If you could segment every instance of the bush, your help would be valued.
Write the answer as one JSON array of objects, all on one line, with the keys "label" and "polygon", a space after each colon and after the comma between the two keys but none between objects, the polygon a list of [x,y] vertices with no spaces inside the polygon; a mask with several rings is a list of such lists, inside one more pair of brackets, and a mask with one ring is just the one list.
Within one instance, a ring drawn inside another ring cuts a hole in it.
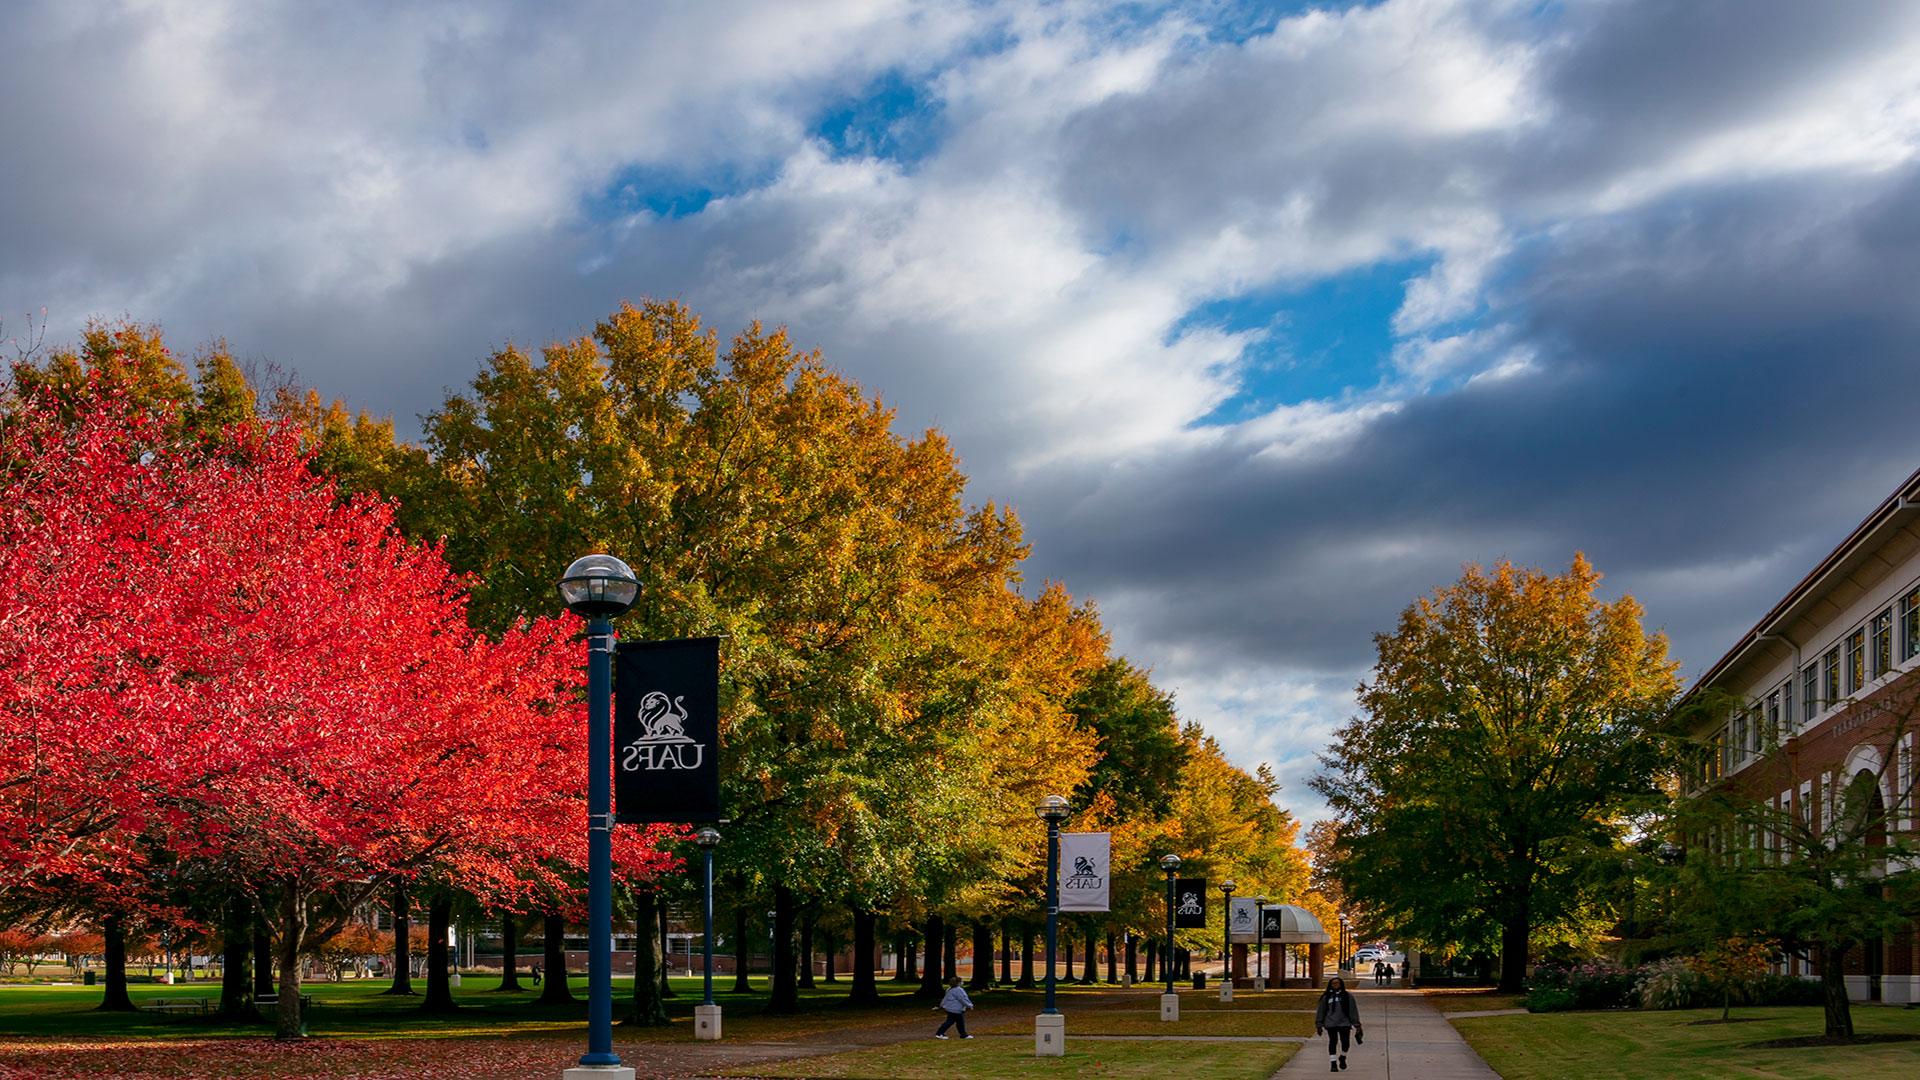
[{"label": "bush", "polygon": [[1639,1006],[1644,1009],[1667,1010],[1701,1007],[1705,1004],[1706,988],[1691,962],[1682,958],[1670,958],[1640,967],[1636,981],[1635,993]]},{"label": "bush", "polygon": [[1573,1004],[1562,1008],[1593,1009],[1615,1009],[1632,1007],[1638,1002],[1635,993],[1635,972],[1604,961],[1588,961],[1570,965],[1544,965],[1535,970],[1532,986],[1534,990],[1562,991],[1571,996]]},{"label": "bush", "polygon": [[1577,998],[1571,990],[1549,987],[1536,987],[1528,992],[1523,1003],[1528,1011],[1535,1013],[1566,1011],[1576,1008]]},{"label": "bush", "polygon": [[1787,1006],[1824,1005],[1824,988],[1819,980],[1776,974],[1767,974],[1754,981],[1750,989],[1747,1004]]}]

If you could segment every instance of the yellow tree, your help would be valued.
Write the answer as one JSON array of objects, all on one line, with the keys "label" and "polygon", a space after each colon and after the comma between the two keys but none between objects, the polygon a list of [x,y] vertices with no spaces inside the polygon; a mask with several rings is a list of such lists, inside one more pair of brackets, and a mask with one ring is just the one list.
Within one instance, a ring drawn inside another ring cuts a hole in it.
[{"label": "yellow tree", "polygon": [[1652,805],[1660,758],[1651,732],[1676,693],[1675,664],[1667,659],[1665,637],[1642,629],[1640,607],[1629,595],[1608,603],[1594,596],[1601,575],[1578,554],[1565,574],[1555,575],[1502,562],[1489,571],[1470,565],[1459,580],[1406,608],[1394,633],[1377,635],[1374,677],[1358,689],[1362,713],[1340,731],[1315,783],[1338,815],[1337,873],[1348,894],[1368,908],[1377,923],[1429,947],[1490,945],[1497,927],[1503,990],[1520,989],[1534,932],[1588,918],[1593,895],[1592,856],[1617,849],[1633,812]]}]

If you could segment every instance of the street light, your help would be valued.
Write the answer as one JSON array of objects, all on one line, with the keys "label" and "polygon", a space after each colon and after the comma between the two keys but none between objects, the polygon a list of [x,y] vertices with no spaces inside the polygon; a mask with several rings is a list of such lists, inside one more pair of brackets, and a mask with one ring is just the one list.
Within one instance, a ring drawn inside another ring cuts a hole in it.
[{"label": "street light", "polygon": [[1264,915],[1268,902],[1268,898],[1261,896],[1256,898],[1256,928],[1254,947],[1256,955],[1256,988],[1262,990],[1266,989],[1266,974],[1264,967],[1266,952],[1264,933]]},{"label": "street light", "polygon": [[704,866],[704,1001],[695,1010],[695,1034],[697,1040],[718,1040],[721,1036],[721,1008],[715,1003],[713,995],[713,921],[714,901],[713,878],[714,851],[721,839],[720,833],[711,826],[704,826],[695,833],[694,840],[702,850]]},{"label": "street light", "polygon": [[1350,928],[1349,917],[1341,912],[1339,919],[1341,938],[1339,947],[1340,951],[1336,966],[1337,970],[1345,969],[1348,961],[1348,944]]},{"label": "street light", "polygon": [[1230,878],[1220,884],[1223,895],[1223,968],[1220,998],[1221,1002],[1231,1002],[1234,979],[1231,946],[1232,897],[1236,887],[1236,882]]},{"label": "street light", "polygon": [[1043,1013],[1036,1019],[1036,1056],[1062,1056],[1064,1052],[1064,1018],[1059,1015],[1056,1005],[1055,957],[1057,948],[1059,835],[1061,824],[1071,815],[1068,799],[1057,795],[1047,795],[1036,808],[1036,813],[1047,824],[1046,963],[1045,992]]},{"label": "street light", "polygon": [[579,1060],[580,1068],[567,1070],[570,1080],[592,1078],[631,1080],[633,1070],[624,1068],[612,1045],[611,929],[611,832],[613,821],[611,806],[611,682],[615,639],[611,619],[629,609],[638,598],[639,583],[626,563],[607,554],[592,554],[576,560],[567,569],[556,587],[570,611],[588,621],[589,776],[588,809],[589,872],[588,953],[589,980],[588,1051]]},{"label": "street light", "polygon": [[1162,972],[1165,982],[1165,991],[1162,998],[1161,1020],[1178,1020],[1179,999],[1174,987],[1174,950],[1176,875],[1183,861],[1177,854],[1168,853],[1159,860],[1159,864],[1165,873],[1167,882],[1166,923],[1166,940],[1161,962]]}]

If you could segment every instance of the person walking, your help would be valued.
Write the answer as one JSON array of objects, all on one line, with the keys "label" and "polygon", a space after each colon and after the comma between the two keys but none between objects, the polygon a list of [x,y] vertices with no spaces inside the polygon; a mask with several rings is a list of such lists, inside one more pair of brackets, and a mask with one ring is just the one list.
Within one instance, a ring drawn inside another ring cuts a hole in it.
[{"label": "person walking", "polygon": [[938,1008],[947,1012],[947,1018],[937,1031],[934,1038],[944,1040],[948,1039],[947,1030],[955,1026],[961,1039],[970,1039],[975,1038],[967,1033],[964,1018],[965,1012],[975,1008],[963,986],[961,979],[956,976],[947,980],[948,988]]},{"label": "person walking", "polygon": [[539,963],[534,963],[531,967],[532,986],[539,986],[541,982],[542,968]]},{"label": "person walking", "polygon": [[1376,960],[1373,965],[1373,970],[1374,984],[1378,986],[1383,984],[1384,963]]},{"label": "person walking", "polygon": [[1330,1071],[1337,1072],[1347,1069],[1347,1054],[1350,1048],[1350,1036],[1361,1031],[1356,998],[1346,988],[1342,978],[1335,976],[1329,980],[1327,987],[1317,1005],[1315,1013],[1315,1035],[1326,1034],[1328,1038]]},{"label": "person walking", "polygon": [[1389,962],[1385,964],[1384,971],[1383,985],[1391,987],[1396,975],[1396,971],[1394,965]]}]

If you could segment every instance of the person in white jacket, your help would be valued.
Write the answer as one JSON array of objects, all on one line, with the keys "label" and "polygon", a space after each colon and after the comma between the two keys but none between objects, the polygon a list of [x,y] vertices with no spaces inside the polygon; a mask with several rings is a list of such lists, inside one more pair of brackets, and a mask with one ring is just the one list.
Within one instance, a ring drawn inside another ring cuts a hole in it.
[{"label": "person in white jacket", "polygon": [[948,980],[948,988],[939,1007],[947,1013],[947,1018],[935,1034],[935,1038],[944,1040],[948,1038],[947,1031],[950,1027],[957,1027],[958,1034],[963,1039],[973,1039],[971,1035],[967,1033],[964,1018],[965,1012],[975,1008],[958,977],[953,977]]}]

